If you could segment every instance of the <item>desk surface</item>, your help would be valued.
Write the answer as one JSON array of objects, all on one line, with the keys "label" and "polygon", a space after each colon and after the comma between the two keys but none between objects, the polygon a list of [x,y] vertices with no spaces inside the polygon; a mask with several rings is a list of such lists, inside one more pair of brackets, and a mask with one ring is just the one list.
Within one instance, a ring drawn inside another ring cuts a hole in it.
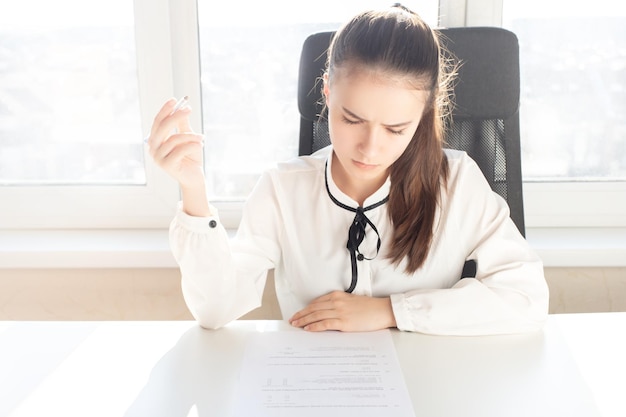
[{"label": "desk surface", "polygon": [[[199,328],[193,321],[170,322],[0,322],[0,416],[102,416],[111,417],[158,416],[179,417],[229,416],[235,402],[235,389],[247,339],[253,332],[286,330],[299,331],[280,321],[237,321],[220,330],[210,331]],[[416,415],[433,417],[440,416],[515,416],[626,417],[626,358],[626,313],[551,315],[544,331],[535,334],[485,337],[440,337],[392,331],[392,335]]]}]

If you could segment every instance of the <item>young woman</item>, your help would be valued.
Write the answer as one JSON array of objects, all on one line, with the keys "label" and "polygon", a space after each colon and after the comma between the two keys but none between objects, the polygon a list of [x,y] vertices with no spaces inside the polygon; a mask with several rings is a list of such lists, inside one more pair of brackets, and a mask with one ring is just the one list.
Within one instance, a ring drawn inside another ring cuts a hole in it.
[{"label": "young woman", "polygon": [[[417,15],[398,4],[387,10],[360,14],[343,26],[332,41],[323,88],[332,145],[310,156],[289,161],[264,174],[247,200],[237,236],[230,241],[213,206],[207,200],[202,164],[202,136],[192,132],[188,124],[189,106],[173,113],[174,100],[168,100],[156,117],[148,144],[155,161],[181,184],[182,202],[169,232],[173,251],[181,270],[183,294],[192,313],[202,327],[219,328],[260,305],[268,269],[274,269],[276,291],[283,317],[293,325],[308,330],[366,331],[392,327],[431,334],[466,335],[515,333],[540,329],[548,314],[548,291],[541,262],[510,220],[507,203],[491,190],[478,167],[464,152],[443,150],[443,119],[448,80],[437,36]],[[476,278],[460,279],[464,262],[469,259],[477,261]]]}]

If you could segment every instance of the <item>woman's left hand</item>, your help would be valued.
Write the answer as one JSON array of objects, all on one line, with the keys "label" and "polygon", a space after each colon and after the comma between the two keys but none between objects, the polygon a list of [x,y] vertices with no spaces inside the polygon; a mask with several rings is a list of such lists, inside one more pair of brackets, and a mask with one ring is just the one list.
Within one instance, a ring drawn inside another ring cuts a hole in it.
[{"label": "woman's left hand", "polygon": [[373,331],[397,326],[389,297],[379,298],[351,294],[341,291],[335,291],[319,297],[310,302],[306,307],[293,315],[289,321],[291,325],[310,331],[318,331],[333,330],[358,332],[359,331]]}]

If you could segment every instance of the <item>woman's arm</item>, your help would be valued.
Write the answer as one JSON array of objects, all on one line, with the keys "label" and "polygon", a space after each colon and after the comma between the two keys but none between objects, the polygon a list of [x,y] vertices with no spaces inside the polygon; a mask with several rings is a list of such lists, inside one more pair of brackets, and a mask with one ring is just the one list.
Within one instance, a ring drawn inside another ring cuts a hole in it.
[{"label": "woman's arm", "polygon": [[[233,242],[220,222],[215,207],[210,210],[217,215],[206,217],[195,217],[187,215],[181,208],[170,225],[170,245],[181,272],[181,284],[184,297],[189,310],[201,326],[207,328],[219,328],[260,305],[266,280],[267,271],[273,267],[273,261],[260,249],[256,253],[250,252],[246,254],[241,251],[232,249]],[[259,248],[272,248],[258,242]],[[255,241],[251,241],[249,246],[256,246]]]},{"label": "woman's arm", "polygon": [[507,204],[501,197],[493,193],[477,165],[464,154],[451,162],[451,175],[449,179],[446,226],[465,253],[466,259],[474,259],[477,264],[476,278],[463,278],[450,288],[442,289],[414,290],[403,294],[393,294],[391,298],[398,329],[434,334],[467,335],[518,333],[538,330],[543,326],[548,314],[549,294],[541,260],[522,236],[510,218]]},{"label": "woman's arm", "polygon": [[193,132],[189,124],[190,106],[185,106],[175,112],[175,99],[170,99],[163,106],[156,116],[147,142],[151,154],[157,165],[178,181],[182,192],[182,200],[177,213],[170,226],[170,242],[173,254],[181,270],[183,295],[190,310],[201,326],[211,328],[220,327],[260,305],[267,272],[274,265],[267,254],[272,251],[273,245],[253,239],[250,245],[241,251],[231,249],[231,242],[220,220],[216,209],[210,206],[206,193],[203,162],[203,136]]}]

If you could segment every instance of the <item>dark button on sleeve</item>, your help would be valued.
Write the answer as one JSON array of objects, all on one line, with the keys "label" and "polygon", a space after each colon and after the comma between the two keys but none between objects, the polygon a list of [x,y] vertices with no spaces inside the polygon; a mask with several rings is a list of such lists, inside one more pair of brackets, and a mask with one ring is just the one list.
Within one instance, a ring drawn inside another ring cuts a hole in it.
[{"label": "dark button on sleeve", "polygon": [[217,222],[214,220],[210,220],[208,224],[210,228],[215,228],[217,226]]}]

